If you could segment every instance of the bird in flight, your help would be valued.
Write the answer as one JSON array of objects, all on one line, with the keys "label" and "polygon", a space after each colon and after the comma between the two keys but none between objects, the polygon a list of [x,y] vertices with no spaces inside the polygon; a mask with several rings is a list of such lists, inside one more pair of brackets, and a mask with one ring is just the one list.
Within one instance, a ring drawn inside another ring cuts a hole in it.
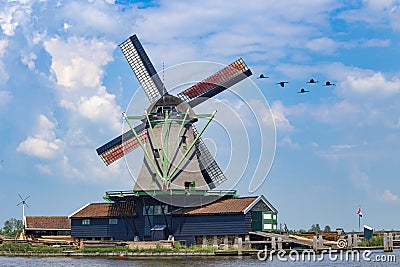
[{"label": "bird in flight", "polygon": [[275,83],[278,84],[282,87],[284,87],[286,82],[287,83],[289,82],[284,81],[280,81],[282,82]]},{"label": "bird in flight", "polygon": [[333,86],[336,85],[330,82],[330,81],[326,81],[325,85],[322,86]]},{"label": "bird in flight", "polygon": [[306,82],[309,83],[318,83],[318,81],[316,81],[312,78],[311,77],[310,81]]},{"label": "bird in flight", "polygon": [[269,78],[270,77],[263,75],[265,74],[260,74],[258,78],[261,79],[265,78]]},{"label": "bird in flight", "polygon": [[306,91],[303,87],[301,90],[296,93],[306,93],[311,92],[307,90]]}]

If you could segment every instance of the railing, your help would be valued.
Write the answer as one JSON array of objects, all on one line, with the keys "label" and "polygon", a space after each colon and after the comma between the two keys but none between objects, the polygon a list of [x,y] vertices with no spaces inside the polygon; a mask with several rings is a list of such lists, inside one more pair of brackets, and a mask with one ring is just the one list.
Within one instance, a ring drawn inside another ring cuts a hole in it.
[{"label": "railing", "polygon": [[137,191],[132,190],[124,191],[107,191],[102,199],[112,202],[111,198],[116,198],[121,197],[119,198],[132,197],[138,197],[147,195],[151,196],[162,195],[186,195],[209,196],[220,196],[229,195],[234,197],[238,197],[236,190],[199,190],[187,189],[189,190],[183,189],[170,189],[165,191],[159,190]]}]

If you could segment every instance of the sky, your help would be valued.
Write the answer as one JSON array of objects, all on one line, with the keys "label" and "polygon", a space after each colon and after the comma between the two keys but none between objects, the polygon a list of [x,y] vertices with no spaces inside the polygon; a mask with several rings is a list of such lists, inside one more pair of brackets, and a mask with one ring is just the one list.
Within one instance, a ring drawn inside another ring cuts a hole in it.
[{"label": "sky", "polygon": [[[134,183],[127,160],[141,163],[143,155],[136,151],[126,159],[106,167],[96,153],[95,149],[120,134],[124,126],[121,112],[131,108],[139,110],[135,104],[147,105],[135,77],[117,45],[136,33],[158,72],[165,69],[165,81],[172,77],[177,65],[193,62],[211,62],[212,66],[231,63],[241,56],[254,75],[228,92],[221,93],[213,102],[199,106],[198,112],[218,109],[215,125],[205,132],[205,140],[229,179],[238,181],[234,186],[240,195],[264,195],[279,212],[278,223],[285,223],[289,229],[309,229],[312,224],[328,225],[333,229],[358,230],[357,208],[361,208],[363,215],[360,223],[379,229],[400,229],[400,184],[399,179],[400,134],[400,2],[396,0],[252,1],[243,2],[210,0],[200,1],[128,1],[94,0],[84,1],[8,0],[0,3],[0,224],[10,217],[21,218],[22,210],[18,194],[29,197],[25,215],[69,215],[89,202],[101,202],[106,190],[132,190]],[[245,165],[235,169],[242,147],[246,148]],[[249,190],[252,177],[257,180],[257,190]],[[237,116],[240,126],[236,127],[229,114]],[[297,93],[302,87],[311,92],[303,94]],[[231,154],[232,160],[226,162],[225,153]],[[314,84],[306,83],[312,78],[320,82]],[[288,81],[283,88],[275,83]],[[256,79],[262,73],[270,78]],[[329,80],[335,86],[322,86]]]}]

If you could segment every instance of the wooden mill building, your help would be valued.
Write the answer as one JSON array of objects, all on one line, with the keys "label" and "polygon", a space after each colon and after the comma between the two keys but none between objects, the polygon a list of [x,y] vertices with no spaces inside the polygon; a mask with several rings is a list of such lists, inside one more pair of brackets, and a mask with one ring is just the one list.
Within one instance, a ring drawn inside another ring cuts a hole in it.
[{"label": "wooden mill building", "polygon": [[66,216],[24,216],[25,224],[25,229],[24,229],[26,237],[31,237],[38,238],[44,236],[69,236],[71,231],[71,223],[70,219]]},{"label": "wooden mill building", "polygon": [[[104,203],[94,203],[88,204],[70,215],[71,223],[71,236],[77,240],[120,240],[124,241],[143,240],[165,240],[173,236],[176,241],[180,241],[186,245],[197,244],[214,244],[216,239],[228,239],[233,243],[235,238],[242,237],[253,231],[275,231],[277,227],[277,210],[267,200],[264,196],[244,197],[238,197],[234,191],[219,197],[214,201],[201,206],[184,208],[167,205],[151,196],[132,191],[133,192],[111,192],[106,198],[114,202]],[[192,196],[207,198],[214,196]]]}]

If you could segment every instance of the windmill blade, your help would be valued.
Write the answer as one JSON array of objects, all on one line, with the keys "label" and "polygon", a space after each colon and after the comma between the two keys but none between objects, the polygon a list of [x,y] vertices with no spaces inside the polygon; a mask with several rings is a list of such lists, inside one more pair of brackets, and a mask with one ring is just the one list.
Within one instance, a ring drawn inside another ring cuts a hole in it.
[{"label": "windmill blade", "polygon": [[18,206],[22,204],[23,204],[24,201],[19,202],[16,206]]},{"label": "windmill blade", "polygon": [[25,198],[24,200],[25,202],[28,198],[29,200],[30,195],[27,195],[29,196]]},{"label": "windmill blade", "polygon": [[165,92],[163,84],[150,60],[141,44],[136,35],[133,35],[124,42],[119,45],[119,46],[128,62],[131,68],[134,72],[138,80],[146,94],[151,104],[152,103],[160,98]]},{"label": "windmill blade", "polygon": [[[96,150],[98,154],[102,159],[106,165],[108,165],[119,159],[139,146],[139,142],[138,141],[131,130],[130,130],[117,137],[109,142],[98,148]],[[147,132],[145,128],[145,123],[142,123],[134,128],[140,139],[144,144],[147,140]]]},{"label": "windmill blade", "polygon": [[[213,157],[210,152],[201,138],[199,138],[195,144],[197,157],[198,157],[200,168],[204,177],[206,182],[211,190],[224,182],[227,179]],[[194,134],[195,136],[199,135],[197,130],[193,125]]]},{"label": "windmill blade", "polygon": [[246,78],[252,75],[251,71],[244,62],[242,58],[240,58],[226,67],[205,79],[189,88],[177,94],[178,97],[187,102],[188,102],[191,107],[194,107],[212,97],[216,95],[237,83]]}]

